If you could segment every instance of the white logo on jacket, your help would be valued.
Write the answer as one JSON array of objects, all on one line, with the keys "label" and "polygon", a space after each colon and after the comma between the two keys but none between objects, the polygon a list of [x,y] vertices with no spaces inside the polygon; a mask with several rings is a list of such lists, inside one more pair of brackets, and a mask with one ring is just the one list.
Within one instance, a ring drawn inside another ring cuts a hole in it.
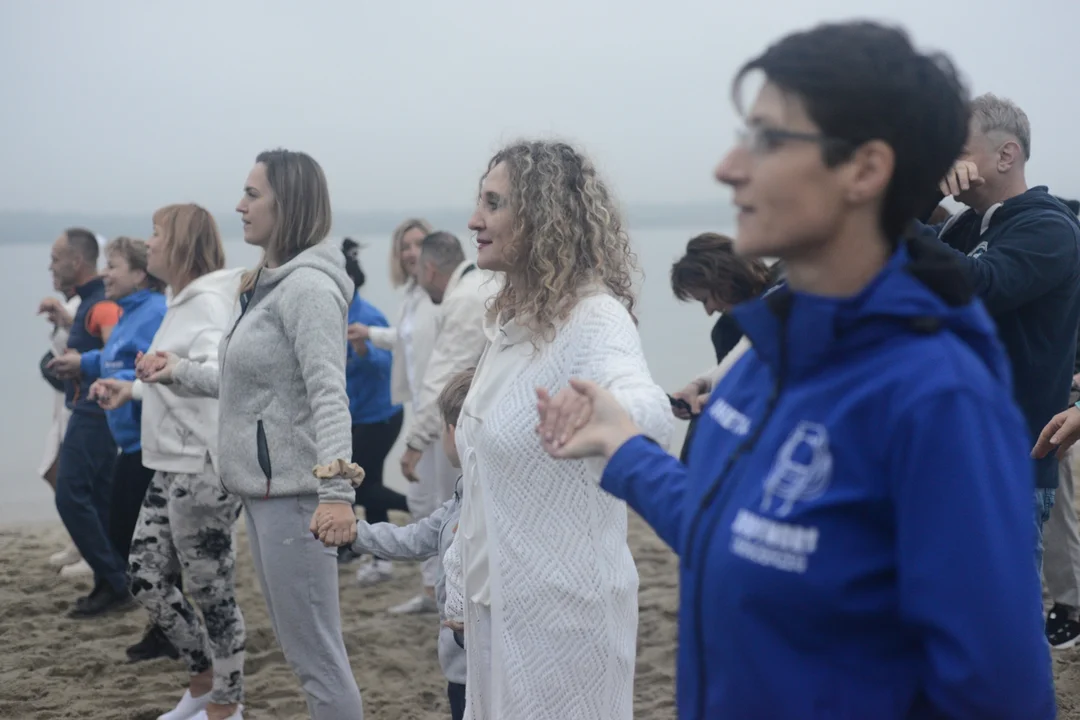
[{"label": "white logo on jacket", "polygon": [[968,256],[976,259],[982,256],[986,251],[988,247],[988,241],[981,241],[968,255]]},{"label": "white logo on jacket", "polygon": [[749,433],[750,421],[747,416],[732,406],[723,398],[717,398],[708,410],[709,414],[721,427],[738,436],[745,436]]},{"label": "white logo on jacket", "polygon": [[812,500],[823,495],[831,480],[832,462],[827,428],[818,423],[801,421],[782,446],[764,483],[764,493],[760,510],[767,513],[771,511],[774,499],[781,500],[780,505],[771,513],[780,518],[787,517],[797,502]]}]

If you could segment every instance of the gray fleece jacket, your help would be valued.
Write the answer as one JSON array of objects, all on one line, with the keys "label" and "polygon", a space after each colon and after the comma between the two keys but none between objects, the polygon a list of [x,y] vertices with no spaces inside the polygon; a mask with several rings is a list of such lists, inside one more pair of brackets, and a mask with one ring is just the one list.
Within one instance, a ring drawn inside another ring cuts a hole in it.
[{"label": "gray fleece jacket", "polygon": [[318,494],[320,502],[351,504],[355,497],[351,482],[342,476],[320,481],[314,474],[314,467],[351,459],[351,422],[345,382],[346,313],[355,287],[344,268],[344,257],[337,246],[324,241],[277,268],[260,270],[254,289],[241,297],[241,316],[222,340],[218,355],[220,371],[182,359],[175,368],[173,381],[194,393],[219,397],[219,471],[224,488],[242,497],[274,497]]},{"label": "gray fleece jacket", "polygon": [[[357,525],[357,537],[352,546],[354,551],[360,554],[368,553],[390,560],[423,560],[437,555],[440,560],[437,571],[435,589],[440,618],[446,620],[445,610],[446,588],[442,558],[452,541],[457,530],[461,507],[461,480],[459,477],[453,497],[429,516],[415,523],[403,527],[387,523],[369,524],[360,520]],[[438,641],[438,655],[441,667],[448,682],[466,684],[466,651],[454,638],[454,631],[441,625]]]}]

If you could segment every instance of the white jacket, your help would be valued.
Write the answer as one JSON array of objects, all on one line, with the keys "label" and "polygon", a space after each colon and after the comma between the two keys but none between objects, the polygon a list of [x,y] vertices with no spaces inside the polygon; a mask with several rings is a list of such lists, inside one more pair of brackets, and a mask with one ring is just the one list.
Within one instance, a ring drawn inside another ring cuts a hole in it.
[{"label": "white jacket", "polygon": [[418,396],[413,398],[415,413],[406,438],[407,446],[416,450],[425,451],[441,437],[443,425],[438,406],[438,398],[444,387],[457,373],[476,366],[488,342],[484,327],[487,304],[500,287],[493,273],[478,269],[471,261],[462,261],[451,274],[438,310],[433,349],[422,378]]},{"label": "white jacket", "polygon": [[[392,327],[370,327],[370,340],[375,347],[393,351],[391,374],[391,403],[402,404],[410,400],[415,401],[410,388],[410,372],[418,390],[434,345],[438,307],[434,305],[425,291],[411,280],[405,289],[397,324]],[[401,329],[405,324],[411,327],[410,347],[412,368],[406,366],[407,359]]]},{"label": "white jacket", "polygon": [[[597,457],[586,461],[555,460],[544,452],[537,434],[536,387],[554,393],[567,386],[570,377],[589,379],[610,390],[642,430],[666,448],[674,428],[669,401],[650,376],[635,323],[620,302],[606,293],[582,298],[552,339],[534,348],[530,331],[515,322],[487,324],[491,343],[483,355],[457,425],[456,441],[463,468],[463,502],[458,531],[447,553],[447,610],[453,610],[451,592],[463,574],[465,598],[487,593],[490,604],[490,665],[467,651],[467,718],[474,720],[631,720],[638,609],[638,574],[627,543],[627,506],[598,487],[603,461]],[[472,617],[476,607],[471,600],[466,609],[466,648],[484,646]],[[461,571],[454,561],[455,545],[461,556]]]},{"label": "white jacket", "polygon": [[[133,399],[142,401],[141,436],[143,466],[158,471],[191,474],[203,472],[208,455],[217,470],[218,402],[216,398],[192,396],[183,392],[177,385],[145,384],[137,380],[133,386]],[[201,276],[167,301],[167,312],[147,352],[167,351],[202,365],[218,369],[218,349],[222,338],[238,315],[238,298],[242,269],[224,269]]]}]

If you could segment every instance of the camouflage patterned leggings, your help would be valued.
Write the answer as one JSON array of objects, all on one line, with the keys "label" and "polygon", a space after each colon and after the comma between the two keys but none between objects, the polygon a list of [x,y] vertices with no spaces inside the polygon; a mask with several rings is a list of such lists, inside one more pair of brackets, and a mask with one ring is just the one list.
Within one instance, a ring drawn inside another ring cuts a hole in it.
[{"label": "camouflage patterned leggings", "polygon": [[[196,475],[156,472],[148,487],[131,544],[129,571],[133,594],[181,654],[193,676],[213,668],[212,702],[225,705],[242,701],[245,636],[244,620],[235,598],[235,526],[241,507],[239,498],[225,492],[211,466],[207,464],[204,472]],[[190,602],[175,586],[182,568],[187,577],[187,589],[203,615],[201,622]]]}]

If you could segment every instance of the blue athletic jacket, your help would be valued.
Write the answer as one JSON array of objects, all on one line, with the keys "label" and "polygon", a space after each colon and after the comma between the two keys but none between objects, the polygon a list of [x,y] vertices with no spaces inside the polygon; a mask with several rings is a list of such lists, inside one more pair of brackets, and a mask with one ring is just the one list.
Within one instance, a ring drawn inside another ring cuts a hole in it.
[{"label": "blue athletic jacket", "polygon": [[[166,300],[163,294],[145,289],[130,294],[116,301],[123,313],[102,349],[85,352],[81,357],[81,374],[87,384],[99,378],[113,378],[130,381],[135,379],[135,359],[138,353],[147,351],[164,317],[166,310]],[[141,450],[141,402],[133,401],[114,410],[107,411],[106,415],[110,430],[116,443],[124,453],[131,453]]]},{"label": "blue athletic jacket", "polygon": [[836,299],[793,293],[785,286],[733,311],[754,346],[718,385],[700,421],[687,467],[642,436],[629,441],[610,459],[601,486],[629,503],[681,557],[677,698],[680,718],[698,720],[977,718],[981,720],[1047,720],[1056,712],[1035,558],[1033,472],[1025,423],[1011,396],[1009,363],[988,315],[944,249],[922,240],[904,244],[872,284],[854,298]]}]

